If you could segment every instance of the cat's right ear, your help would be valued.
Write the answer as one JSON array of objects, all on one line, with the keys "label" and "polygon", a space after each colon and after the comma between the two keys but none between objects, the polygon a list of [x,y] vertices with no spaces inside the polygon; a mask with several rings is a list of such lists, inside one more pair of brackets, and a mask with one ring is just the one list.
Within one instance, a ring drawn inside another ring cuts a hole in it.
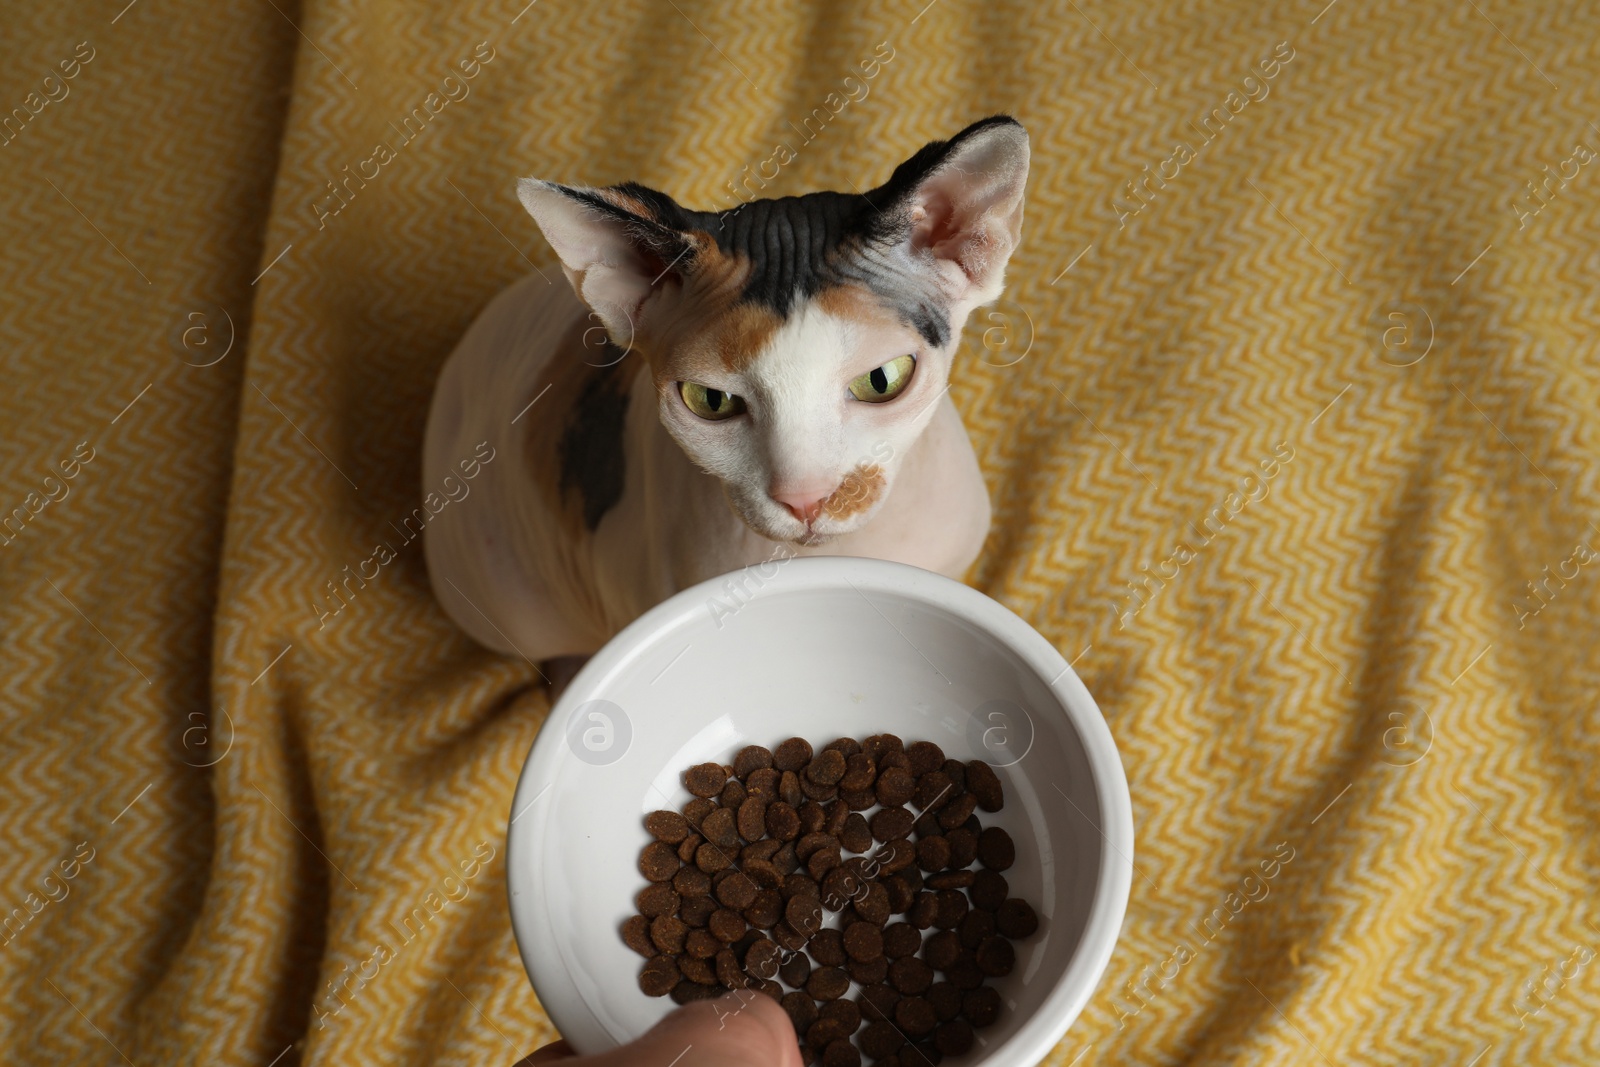
[{"label": "cat's right ear", "polygon": [[662,280],[677,275],[693,248],[693,239],[658,220],[656,208],[627,188],[576,188],[525,177],[518,182],[518,197],[562,262],[563,270],[578,296],[597,314],[614,344],[627,348],[644,327],[652,298],[660,293]]}]

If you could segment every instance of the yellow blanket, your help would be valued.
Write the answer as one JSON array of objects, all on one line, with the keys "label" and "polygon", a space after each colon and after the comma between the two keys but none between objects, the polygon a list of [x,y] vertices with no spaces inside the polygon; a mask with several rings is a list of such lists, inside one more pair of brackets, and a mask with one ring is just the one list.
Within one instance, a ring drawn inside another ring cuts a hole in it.
[{"label": "yellow blanket", "polygon": [[969,580],[1031,621],[1074,663],[1109,720],[1128,768],[1139,840],[1127,924],[1103,985],[1050,1059],[1055,1064],[1576,1064],[1600,1061],[1600,928],[1594,915],[1597,455],[1600,9],[1588,4],[1213,1],[1205,5],[888,0],[870,6],[485,0],[382,3],[12,4],[0,42],[3,354],[0,612],[5,640],[0,1058],[8,1063],[507,1064],[555,1036],[524,978],[506,916],[502,838],[515,776],[548,708],[530,665],[485,652],[454,630],[431,599],[420,549],[393,528],[419,498],[422,424],[437,369],[470,319],[508,281],[555,260],[512,195],[519,174],[598,184],[637,178],[699,208],[732,204],[743,189],[867,188],[923,143],[1002,110],[1028,125],[1034,152],[1024,236],[1005,301],[974,319],[952,382],[996,505],[993,533]]}]

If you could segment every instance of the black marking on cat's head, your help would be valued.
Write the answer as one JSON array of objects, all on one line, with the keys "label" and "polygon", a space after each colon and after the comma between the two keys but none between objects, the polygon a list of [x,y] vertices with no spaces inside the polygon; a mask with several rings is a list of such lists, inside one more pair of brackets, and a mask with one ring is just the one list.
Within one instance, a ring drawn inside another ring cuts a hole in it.
[{"label": "black marking on cat's head", "polygon": [[[934,347],[943,348],[951,336],[950,299],[928,253],[904,254],[917,224],[914,210],[925,183],[954,166],[965,176],[955,156],[995,129],[1012,128],[1021,147],[989,153],[979,164],[992,168],[1026,171],[1026,134],[1014,119],[999,114],[973,124],[950,139],[927,144],[898,166],[886,182],[867,193],[820,192],[752,201],[724,211],[710,212],[686,209],[666,194],[631,181],[603,189],[556,188],[618,224],[651,275],[645,282],[670,271],[691,282],[697,275],[739,278],[737,299],[785,319],[798,307],[830,288],[855,284],[868,290]],[[996,184],[995,176],[980,170],[972,174],[972,185]]]}]

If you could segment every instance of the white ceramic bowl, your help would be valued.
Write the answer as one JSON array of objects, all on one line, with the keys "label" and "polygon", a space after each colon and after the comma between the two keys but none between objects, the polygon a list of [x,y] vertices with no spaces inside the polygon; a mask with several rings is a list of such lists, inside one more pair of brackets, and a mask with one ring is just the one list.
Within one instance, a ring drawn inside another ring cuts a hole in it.
[{"label": "white ceramic bowl", "polygon": [[952,758],[983,758],[995,766],[1006,791],[1003,811],[978,817],[1006,829],[1016,842],[1017,863],[1005,873],[1013,894],[1031,902],[1041,918],[1037,934],[1016,943],[1017,965],[1008,977],[988,980],[1001,992],[1005,1008],[968,1054],[944,1061],[957,1067],[1033,1067],[1062,1037],[1091,994],[1113,950],[1128,897],[1134,841],[1127,781],[1113,740],[1090,694],[1052,646],[1017,615],[974,589],[919,568],[861,557],[805,557],[760,565],[682,591],[628,626],[587,663],[552,710],[524,766],[513,804],[507,844],[511,917],[523,961],[551,1021],[579,1053],[600,1052],[637,1037],[675,1006],[670,998],[646,998],[636,981],[644,960],[625,945],[618,932],[645,880],[637,868],[647,812],[688,802],[681,775],[693,763],[730,762],[739,748],[803,735],[818,748],[837,737],[892,732],[907,741],[932,739]]}]

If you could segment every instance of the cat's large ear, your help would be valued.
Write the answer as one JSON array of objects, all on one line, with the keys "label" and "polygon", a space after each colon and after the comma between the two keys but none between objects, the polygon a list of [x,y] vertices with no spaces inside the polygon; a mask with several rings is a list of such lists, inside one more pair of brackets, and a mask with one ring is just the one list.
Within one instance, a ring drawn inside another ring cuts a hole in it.
[{"label": "cat's large ear", "polygon": [[996,298],[1002,290],[1005,266],[1020,240],[1025,185],[1029,166],[1029,138],[1023,126],[1008,116],[999,115],[974,123],[949,140],[930,143],[897,168],[887,183],[867,197],[885,211],[897,238],[908,245],[913,258],[930,259],[956,302],[977,305]]},{"label": "cat's large ear", "polygon": [[525,177],[518,182],[518,197],[557,254],[577,295],[597,314],[614,344],[627,348],[644,325],[651,299],[661,292],[661,283],[670,276],[680,277],[695,243],[694,238],[661,221],[662,216],[677,206],[664,194],[631,184],[609,188],[576,188]]}]

